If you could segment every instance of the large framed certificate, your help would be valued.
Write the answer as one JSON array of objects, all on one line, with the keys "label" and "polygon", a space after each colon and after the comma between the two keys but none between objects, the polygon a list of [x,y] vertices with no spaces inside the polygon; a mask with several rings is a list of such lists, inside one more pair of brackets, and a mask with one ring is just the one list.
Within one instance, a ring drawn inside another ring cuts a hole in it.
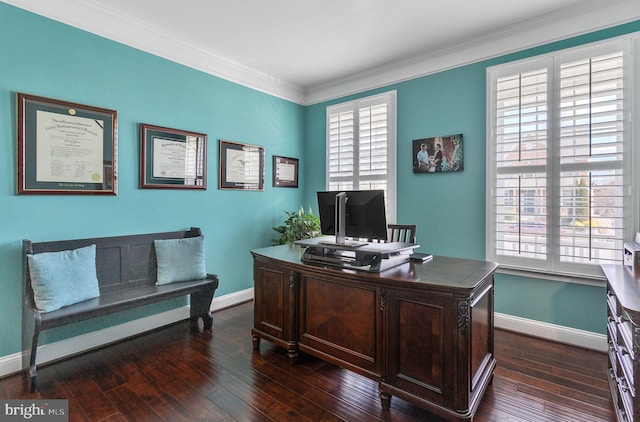
[{"label": "large framed certificate", "polygon": [[18,167],[17,188],[18,194],[117,194],[117,111],[31,95],[17,92],[17,111]]},{"label": "large framed certificate", "polygon": [[219,189],[252,190],[264,190],[265,151],[263,147],[220,140],[220,166]]},{"label": "large framed certificate", "polygon": [[206,155],[207,135],[200,133],[167,128],[141,123],[140,128],[141,155],[140,174],[140,188],[183,189],[193,189],[206,190]]}]

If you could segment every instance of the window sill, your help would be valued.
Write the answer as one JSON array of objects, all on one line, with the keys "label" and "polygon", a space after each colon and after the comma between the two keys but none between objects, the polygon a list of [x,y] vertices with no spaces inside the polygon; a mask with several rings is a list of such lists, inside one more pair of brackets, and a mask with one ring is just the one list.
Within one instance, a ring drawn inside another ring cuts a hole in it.
[{"label": "window sill", "polygon": [[591,276],[582,274],[558,273],[552,273],[545,271],[505,265],[500,264],[495,273],[501,274],[533,278],[578,284],[602,287],[606,285],[606,279],[604,275],[595,275]]}]

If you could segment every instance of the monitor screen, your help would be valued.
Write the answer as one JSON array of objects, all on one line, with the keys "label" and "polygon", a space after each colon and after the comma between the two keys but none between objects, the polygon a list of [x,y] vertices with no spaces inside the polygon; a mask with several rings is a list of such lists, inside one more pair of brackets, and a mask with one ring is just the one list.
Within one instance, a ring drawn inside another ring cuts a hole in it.
[{"label": "monitor screen", "polygon": [[326,191],[317,193],[322,235],[336,235],[336,195],[342,192],[346,193],[345,220],[345,236],[350,238],[387,240],[387,228],[384,195],[384,190],[364,190],[360,191]]}]

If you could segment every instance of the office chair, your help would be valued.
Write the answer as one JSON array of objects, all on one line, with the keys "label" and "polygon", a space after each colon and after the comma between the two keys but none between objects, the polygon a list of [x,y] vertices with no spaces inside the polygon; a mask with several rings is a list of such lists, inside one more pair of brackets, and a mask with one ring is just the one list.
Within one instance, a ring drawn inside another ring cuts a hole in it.
[{"label": "office chair", "polygon": [[[416,243],[416,239],[417,225],[388,224],[388,228],[390,232],[388,238],[386,242],[395,242]],[[369,242],[376,243],[381,243],[385,241],[378,239],[368,239]]]},{"label": "office chair", "polygon": [[390,237],[387,242],[395,242],[416,243],[416,239],[417,225],[412,225],[391,224],[387,225],[390,230]]}]

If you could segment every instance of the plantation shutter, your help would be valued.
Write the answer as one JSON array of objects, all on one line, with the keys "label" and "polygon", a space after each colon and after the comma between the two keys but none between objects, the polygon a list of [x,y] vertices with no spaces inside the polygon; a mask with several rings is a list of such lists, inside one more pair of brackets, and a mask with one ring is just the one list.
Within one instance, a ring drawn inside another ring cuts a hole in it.
[{"label": "plantation shutter", "polygon": [[366,105],[358,110],[359,121],[358,174],[358,189],[363,189],[367,190],[376,189],[382,189],[386,191],[387,184],[388,164],[388,108],[386,102],[372,105]]},{"label": "plantation shutter", "polygon": [[496,231],[498,235],[497,250],[498,255],[517,256],[544,260],[547,256],[547,168],[547,136],[548,126],[547,99],[548,72],[547,67],[524,73],[519,73],[498,79],[496,86],[496,145],[495,164],[497,168],[496,194]]},{"label": "plantation shutter", "polygon": [[355,119],[353,110],[345,110],[329,115],[328,122],[328,171],[329,175],[328,190],[353,190],[353,186],[356,151],[354,145]]},{"label": "plantation shutter", "polygon": [[387,208],[387,222],[395,222],[395,147],[395,91],[333,106],[327,107],[327,190],[366,190],[381,189],[385,191],[385,201]]},{"label": "plantation shutter", "polygon": [[560,65],[560,125],[559,132],[560,182],[560,224],[561,238],[560,259],[565,262],[586,263],[620,263],[622,259],[624,219],[624,114],[624,63],[622,50],[611,54],[571,62]]},{"label": "plantation shutter", "polygon": [[601,276],[600,263],[621,263],[623,243],[631,238],[633,232],[631,174],[629,85],[632,78],[629,61],[631,48],[630,40],[621,39],[496,67],[488,69],[487,222],[487,258],[500,263],[503,268],[521,269],[566,275]]}]

